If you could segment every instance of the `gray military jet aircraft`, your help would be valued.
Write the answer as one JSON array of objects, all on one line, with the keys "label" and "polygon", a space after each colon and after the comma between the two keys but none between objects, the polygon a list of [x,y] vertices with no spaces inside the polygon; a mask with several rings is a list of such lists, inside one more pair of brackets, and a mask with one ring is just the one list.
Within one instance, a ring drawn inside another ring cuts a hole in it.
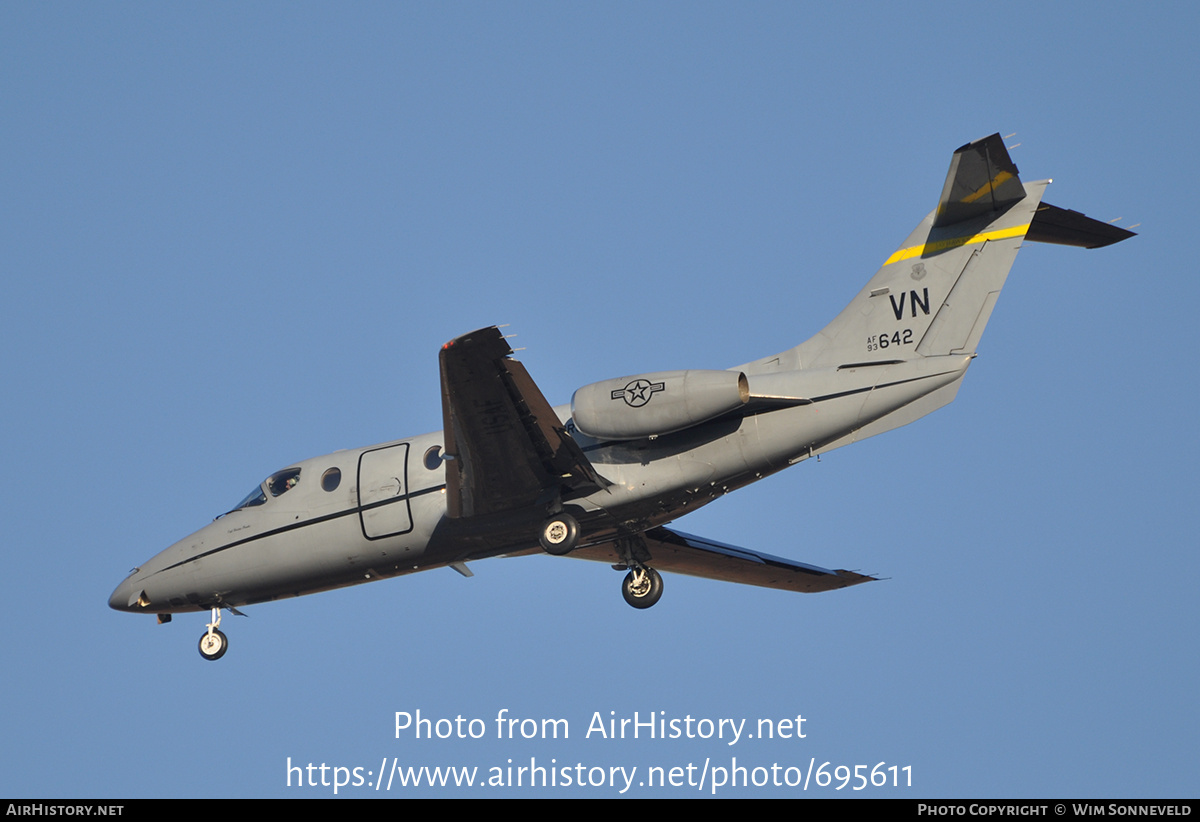
[{"label": "gray military jet aircraft", "polygon": [[198,646],[205,659],[219,659],[229,644],[220,627],[222,610],[447,566],[469,577],[467,561],[544,552],[606,562],[625,573],[623,595],[634,608],[652,607],[663,593],[662,571],[803,592],[834,590],[874,579],[854,572],[826,569],[669,530],[666,524],[728,492],[813,456],[907,424],[950,402],[958,390],[1018,250],[1026,239],[1092,248],[1129,238],[1132,232],[1041,202],[1048,181],[1023,183],[998,133],[960,148],[954,154],[937,209],[928,215],[843,311],[816,336],[792,349],[728,370],[671,371],[622,377],[580,387],[569,406],[551,407],[495,326],[457,337],[440,350],[443,431],[298,462],[264,479],[236,508],[137,567],[114,591],[108,604],[116,610],[157,614],[162,623],[178,612],[211,610],[211,620]]}]

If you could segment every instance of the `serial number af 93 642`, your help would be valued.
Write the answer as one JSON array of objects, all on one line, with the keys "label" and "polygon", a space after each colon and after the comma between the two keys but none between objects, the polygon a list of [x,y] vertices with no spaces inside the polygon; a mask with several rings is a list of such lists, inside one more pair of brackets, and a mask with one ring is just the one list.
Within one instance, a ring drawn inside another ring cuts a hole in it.
[{"label": "serial number af 93 642", "polygon": [[894,332],[890,335],[885,333],[877,336],[870,336],[867,340],[867,351],[874,351],[895,346],[908,345],[913,344],[913,332],[910,328]]}]

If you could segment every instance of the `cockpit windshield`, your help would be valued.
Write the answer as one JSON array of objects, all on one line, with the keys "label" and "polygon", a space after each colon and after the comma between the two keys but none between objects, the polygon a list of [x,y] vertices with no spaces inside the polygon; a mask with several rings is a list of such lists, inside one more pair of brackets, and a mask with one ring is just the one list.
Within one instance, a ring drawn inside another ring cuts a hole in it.
[{"label": "cockpit windshield", "polygon": [[268,500],[260,485],[255,487],[256,488],[242,500],[233,510],[239,510],[245,508],[261,505]]},{"label": "cockpit windshield", "polygon": [[267,491],[271,497],[277,497],[285,493],[299,483],[301,468],[290,468],[275,473],[269,477],[246,496],[233,510],[238,510],[262,505],[268,501]]},{"label": "cockpit windshield", "polygon": [[298,483],[301,470],[300,468],[291,468],[278,472],[267,479],[266,486],[272,496],[277,497],[289,490]]}]

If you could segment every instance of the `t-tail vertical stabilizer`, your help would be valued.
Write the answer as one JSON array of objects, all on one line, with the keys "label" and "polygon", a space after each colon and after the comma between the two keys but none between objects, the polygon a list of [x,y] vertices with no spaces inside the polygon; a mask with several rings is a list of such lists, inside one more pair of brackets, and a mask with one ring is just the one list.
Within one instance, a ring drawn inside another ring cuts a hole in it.
[{"label": "t-tail vertical stabilizer", "polygon": [[929,214],[842,312],[813,338],[786,352],[740,367],[750,378],[751,390],[787,373],[797,375],[789,381],[811,382],[820,374],[871,374],[875,389],[927,373],[944,375],[945,384],[898,408],[868,414],[875,393],[864,402],[860,429],[850,436],[814,449],[817,453],[906,424],[953,400],[1021,245],[1026,239],[1089,247],[1107,245],[1134,235],[1126,230],[1041,202],[1049,180],[1023,183],[998,133],[955,150],[937,208]]},{"label": "t-tail vertical stabilizer", "polygon": [[820,333],[795,349],[795,368],[837,367],[849,363],[909,360],[927,355],[972,354],[1039,203],[1045,183],[1023,184],[998,134],[959,148],[953,156],[939,204],[888,259],[853,301]]},{"label": "t-tail vertical stabilizer", "polygon": [[741,367],[749,374],[911,360],[922,357],[973,354],[1019,248],[1025,239],[1097,248],[1133,236],[1131,232],[1040,201],[1048,180],[1024,184],[998,133],[958,148],[954,153],[938,205],[888,259],[848,306],[815,337],[788,351]]}]

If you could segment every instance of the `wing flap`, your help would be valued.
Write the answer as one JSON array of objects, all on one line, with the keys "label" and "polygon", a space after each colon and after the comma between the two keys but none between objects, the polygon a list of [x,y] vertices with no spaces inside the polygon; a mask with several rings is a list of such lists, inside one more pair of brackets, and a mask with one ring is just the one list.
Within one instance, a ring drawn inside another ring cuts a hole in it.
[{"label": "wing flap", "polygon": [[[810,593],[839,589],[877,579],[872,577],[845,570],[831,570],[658,527],[642,533],[650,558],[646,563],[657,570],[776,589]],[[614,542],[576,549],[568,556],[617,564],[624,562]]]}]

